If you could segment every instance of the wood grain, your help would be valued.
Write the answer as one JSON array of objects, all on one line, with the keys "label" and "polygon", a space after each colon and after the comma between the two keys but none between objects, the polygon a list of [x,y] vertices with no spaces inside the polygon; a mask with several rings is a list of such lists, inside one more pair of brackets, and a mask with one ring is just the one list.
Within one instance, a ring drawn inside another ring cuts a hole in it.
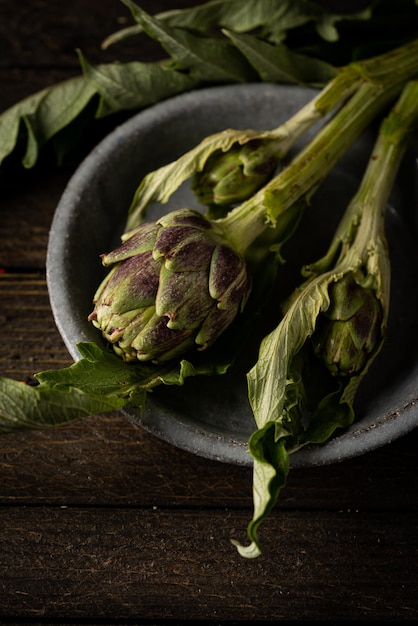
[{"label": "wood grain", "polygon": [[[0,375],[31,382],[33,374],[42,370],[68,366],[72,361],[56,328],[51,310],[44,271],[38,271],[30,273],[19,273],[6,271],[0,274],[0,297],[2,304],[0,315],[0,321],[3,327],[8,329],[3,342],[3,349],[0,353]],[[27,259],[33,259],[39,250],[39,254],[44,256],[45,252],[44,248],[38,249],[36,243],[32,239],[27,249],[14,256],[20,263],[23,256]]]},{"label": "wood grain", "polygon": [[[193,507],[215,507],[220,504],[231,507],[247,508],[249,514],[252,504],[252,482],[251,469],[217,462],[198,457],[164,442],[131,423],[120,413],[86,419],[60,429],[24,432],[6,435],[0,437],[0,470],[1,476],[0,505],[29,504],[117,506],[182,506],[186,503]],[[418,488],[416,478],[416,449],[418,434],[414,432],[391,444],[362,456],[329,466],[296,469],[290,472],[288,483],[281,495],[277,506],[297,510],[319,509],[334,512],[342,510],[418,512]]]},{"label": "wood grain", "polygon": [[262,533],[266,554],[255,561],[243,561],[230,544],[230,537],[241,538],[246,519],[242,513],[219,508],[206,513],[184,509],[161,510],[153,507],[136,510],[121,508],[92,509],[23,507],[0,513],[1,534],[0,545],[0,614],[21,617],[64,618],[68,616],[85,620],[97,620],[112,615],[124,620],[134,618],[192,620],[200,618],[222,620],[281,620],[292,616],[293,620],[322,620],[331,614],[334,620],[363,618],[386,621],[392,614],[405,621],[418,618],[418,602],[416,594],[417,569],[410,570],[410,552],[418,549],[416,529],[418,515],[360,513],[280,512],[272,516]]}]

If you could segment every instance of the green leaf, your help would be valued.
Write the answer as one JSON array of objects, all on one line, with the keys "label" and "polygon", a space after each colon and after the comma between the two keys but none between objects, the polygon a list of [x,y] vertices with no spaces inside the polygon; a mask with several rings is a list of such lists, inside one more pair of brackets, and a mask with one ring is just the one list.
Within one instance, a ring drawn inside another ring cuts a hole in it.
[{"label": "green leaf", "polygon": [[336,430],[346,428],[352,424],[355,418],[355,414],[350,396],[352,395],[352,391],[346,392],[346,389],[353,386],[357,389],[361,377],[356,377],[351,379],[345,390],[340,384],[337,389],[327,395],[319,402],[307,428],[301,435],[299,439],[299,447],[309,444],[320,444],[329,440]]},{"label": "green leaf", "polygon": [[[254,459],[253,493],[254,507],[253,517],[247,529],[250,544],[245,547],[234,541],[241,556],[252,558],[257,557],[261,552],[257,529],[270,513],[278,498],[280,491],[286,482],[289,469],[289,455],[303,445],[326,441],[338,427],[348,426],[355,417],[351,405],[344,401],[344,384],[335,381],[317,360],[309,370],[309,357],[314,354],[306,340],[313,334],[318,315],[329,307],[328,284],[336,276],[331,271],[325,276],[311,279],[294,292],[281,322],[261,343],[257,362],[247,374],[249,397],[258,428],[249,439],[249,450]],[[352,378],[346,384],[354,384]]]},{"label": "green leaf", "polygon": [[[292,2],[281,2],[279,9],[277,0],[213,0],[194,7],[160,12],[154,16],[159,22],[172,28],[180,28],[207,33],[218,27],[230,28],[239,32],[249,31],[268,24],[274,15],[280,16]],[[125,28],[107,38],[104,45],[106,47],[129,37],[137,35],[145,29],[140,21],[137,25]],[[135,11],[140,8],[129,0],[122,0],[131,10],[136,19]]]},{"label": "green leaf", "polygon": [[369,7],[357,13],[350,13],[344,14],[338,13],[334,13],[327,8],[317,3],[310,0],[296,0],[286,3],[285,11],[284,9],[280,16],[276,14],[266,25],[266,31],[265,35],[271,41],[277,43],[284,40],[289,32],[299,29],[308,25],[312,25],[320,39],[329,42],[336,42],[340,37],[337,25],[340,22],[348,20],[355,21],[362,21],[371,19],[373,10]]},{"label": "green leaf", "polygon": [[40,148],[60,131],[67,126],[83,111],[95,94],[94,88],[84,77],[79,76],[51,86],[24,99],[4,112],[0,116],[0,164],[15,149],[22,126],[26,129],[26,143],[22,160],[23,165],[27,168],[33,167],[37,159]]},{"label": "green leaf", "polygon": [[[91,66],[79,53],[84,74],[53,85],[24,99],[0,114],[0,164],[23,143],[22,165],[27,168],[32,168],[37,162],[40,150],[47,142],[51,141],[59,162],[74,144],[87,123],[96,116],[101,117],[124,110],[144,108],[170,97],[197,87],[198,82],[186,74],[157,63],[146,63],[135,62],[124,64],[117,63]],[[93,100],[100,96],[98,103]]]},{"label": "green leaf", "polygon": [[[77,361],[69,367],[58,370],[47,370],[35,375],[41,385],[51,389],[60,389],[77,388],[87,394],[123,398],[127,401],[140,397],[142,406],[144,403],[145,394],[138,394],[139,389],[144,392],[160,383],[159,375],[161,371],[154,366],[146,364],[142,367],[127,365],[122,359],[111,352],[104,350],[92,343],[81,343],[77,346],[83,358]],[[160,370],[165,371],[167,367]]]},{"label": "green leaf", "polygon": [[[185,362],[169,362],[157,365],[150,362],[126,364],[121,358],[111,351],[103,349],[93,342],[80,342],[77,346],[82,358],[67,368],[59,370],[47,370],[35,375],[40,384],[55,389],[76,387],[86,393],[94,395],[117,396],[132,401],[132,397],[138,397],[138,390],[147,391],[163,383],[168,384],[183,384],[185,379],[190,376],[203,373],[199,367],[187,366]],[[145,404],[141,401],[140,409]]]},{"label": "green leaf", "polygon": [[103,349],[93,342],[82,342],[77,345],[82,358],[67,368],[59,370],[48,370],[38,373],[36,377],[40,384],[34,387],[8,378],[0,378],[0,432],[10,432],[14,430],[44,428],[58,426],[89,416],[103,413],[131,405],[142,411],[145,407],[148,392],[160,385],[183,385],[188,378],[201,375],[223,375],[230,366],[232,356],[214,350],[204,355],[199,354],[189,360],[185,359],[164,364],[138,363],[128,364],[113,353]]},{"label": "green leaf", "polygon": [[[158,13],[153,17],[166,27],[186,29],[203,33],[208,33],[217,28],[225,28],[240,32],[248,32],[270,25],[273,19],[281,19],[284,14],[291,9],[292,2],[283,0],[279,3],[275,0],[213,0],[194,7],[171,10]],[[103,44],[105,48],[141,33],[145,30],[140,22],[132,26],[127,27],[107,37]],[[138,9],[137,5],[128,1],[122,0],[131,10],[135,18],[134,10]]]},{"label": "green leaf", "polygon": [[178,94],[192,89],[198,86],[198,82],[188,75],[175,70],[159,63],[150,63],[132,62],[124,64],[114,63],[110,64],[94,65],[89,64],[80,51],[79,56],[84,75],[101,97],[101,101],[96,117],[103,117],[121,110],[141,109]]},{"label": "green leaf", "polygon": [[283,44],[272,44],[249,35],[241,35],[225,30],[224,32],[247,59],[257,72],[263,82],[269,82],[302,84],[316,87],[323,86],[336,75],[337,71],[332,65],[315,58],[293,52]]},{"label": "green leaf", "polygon": [[71,388],[63,390],[29,386],[24,383],[7,378],[0,378],[0,432],[4,433],[24,429],[37,429],[60,426],[79,419],[100,413],[104,413],[119,408],[125,404],[124,400],[116,396],[109,397],[87,394],[79,389]]},{"label": "green leaf", "polygon": [[286,431],[278,440],[276,436],[276,427],[274,423],[267,423],[265,427],[254,432],[249,441],[249,450],[254,460],[253,475],[253,498],[254,508],[253,517],[247,528],[247,534],[250,541],[249,546],[243,546],[237,540],[232,540],[240,555],[247,558],[257,558],[261,553],[257,532],[260,525],[267,517],[277,501],[281,490],[286,484],[290,465],[290,461],[286,443],[287,436]]},{"label": "green leaf", "polygon": [[135,19],[149,36],[158,41],[175,62],[177,67],[189,71],[190,75],[196,80],[207,82],[217,82],[226,83],[244,82],[255,79],[256,76],[242,55],[227,41],[215,38],[198,35],[183,29],[169,27],[149,15],[130,0],[122,0],[130,8]]},{"label": "green leaf", "polygon": [[[278,41],[283,40],[289,31],[311,24],[315,26],[319,36],[328,41],[335,41],[338,37],[337,22],[345,20],[365,20],[371,18],[371,8],[358,13],[346,15],[336,14],[326,8],[308,0],[235,0],[213,0],[185,9],[177,9],[158,13],[154,16],[161,23],[172,28],[180,28],[207,33],[216,28],[227,28],[239,33],[261,30],[263,36]],[[106,39],[106,46],[138,34],[143,31],[143,26],[140,22],[138,25],[126,28],[118,32]],[[131,8],[137,6],[129,0],[121,0]]]},{"label": "green leaf", "polygon": [[275,0],[213,0],[197,6],[182,10],[174,10],[161,13],[157,15],[160,20],[173,27],[187,28],[207,32],[216,27],[223,27],[232,29],[238,32],[247,32],[267,25],[276,16],[281,16],[293,2],[289,0],[279,3]]},{"label": "green leaf", "polygon": [[[126,363],[114,353],[104,349],[92,342],[80,342],[77,346],[82,358],[67,368],[59,370],[46,370],[36,375],[37,380],[44,386],[56,389],[64,389],[72,387],[76,387],[86,393],[94,395],[117,396],[132,401],[132,397],[138,397],[138,390],[148,391],[161,384],[182,385],[188,377],[200,375],[211,375],[224,373],[230,363],[224,363],[220,355],[215,359],[199,354],[188,360],[172,361],[160,364],[154,364],[150,362]],[[145,403],[141,401],[140,409]]]},{"label": "green leaf", "polygon": [[[283,411],[292,360],[302,347],[308,337],[312,335],[320,311],[327,309],[329,305],[328,282],[321,278],[313,281],[309,289],[301,289],[299,296],[295,298],[279,325],[268,335],[263,340],[260,347],[259,358],[257,362],[247,375],[250,401],[258,427],[262,428],[269,422],[279,419]],[[328,280],[333,280],[331,274]]]}]

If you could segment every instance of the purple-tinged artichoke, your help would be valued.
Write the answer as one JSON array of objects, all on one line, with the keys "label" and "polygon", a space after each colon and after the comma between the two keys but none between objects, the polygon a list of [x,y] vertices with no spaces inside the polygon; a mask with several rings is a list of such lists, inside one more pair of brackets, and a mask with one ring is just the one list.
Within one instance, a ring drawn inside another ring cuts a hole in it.
[{"label": "purple-tinged artichoke", "polygon": [[89,318],[125,361],[165,361],[180,355],[193,347],[203,350],[209,347],[231,323],[244,306],[250,291],[250,278],[243,258],[236,253],[213,223],[196,211],[182,209],[169,213],[157,221],[143,223],[116,249],[102,256],[103,265],[112,267],[94,296],[94,309]]},{"label": "purple-tinged artichoke", "polygon": [[363,287],[357,283],[352,275],[348,274],[341,279],[331,284],[329,289],[330,301],[330,307],[319,316],[315,332],[312,337],[315,354],[320,357],[332,374],[338,376],[351,376],[357,374],[362,370],[381,341],[383,315],[381,303],[376,296],[374,291]]}]

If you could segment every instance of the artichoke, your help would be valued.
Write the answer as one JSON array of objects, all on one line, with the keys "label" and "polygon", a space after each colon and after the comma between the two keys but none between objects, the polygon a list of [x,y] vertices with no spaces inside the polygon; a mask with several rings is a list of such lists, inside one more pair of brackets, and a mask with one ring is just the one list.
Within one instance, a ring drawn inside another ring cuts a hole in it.
[{"label": "artichoke", "polygon": [[192,184],[192,188],[199,202],[205,205],[229,206],[245,200],[250,197],[264,185],[273,175],[279,160],[274,141],[270,140],[255,139],[241,146],[236,144],[226,152],[217,151],[212,154],[206,163],[204,169],[200,172],[195,173]]},{"label": "artichoke", "polygon": [[330,301],[330,306],[327,311],[319,316],[312,340],[315,353],[319,356],[333,375],[344,376],[351,376],[359,373],[363,368],[381,341],[381,332],[383,316],[381,304],[372,290],[363,287],[356,282],[352,274],[347,274],[341,279],[331,284],[329,289]]},{"label": "artichoke", "polygon": [[156,221],[142,223],[116,250],[102,256],[103,265],[112,267],[94,295],[94,309],[88,317],[113,347],[116,353],[128,362],[133,360],[160,362],[176,357],[193,347],[203,350],[209,347],[230,324],[245,305],[252,284],[243,258],[230,246],[220,230],[199,212],[187,209],[180,209],[169,213]]}]

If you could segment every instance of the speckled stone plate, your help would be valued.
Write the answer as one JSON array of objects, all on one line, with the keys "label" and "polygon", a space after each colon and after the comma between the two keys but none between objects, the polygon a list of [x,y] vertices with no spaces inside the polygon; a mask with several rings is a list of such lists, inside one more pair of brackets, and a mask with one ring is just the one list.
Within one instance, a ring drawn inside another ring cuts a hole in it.
[{"label": "speckled stone plate", "polygon": [[[82,163],[70,181],[57,207],[50,233],[47,260],[47,277],[52,309],[57,326],[72,357],[80,359],[75,343],[82,341],[102,342],[100,334],[86,319],[92,308],[92,297],[104,274],[99,255],[117,245],[134,191],[146,173],[176,158],[209,134],[229,127],[265,129],[276,127],[315,95],[312,89],[262,84],[244,85],[208,88],[175,97],[135,115],[105,138]],[[357,419],[354,425],[325,444],[302,449],[292,455],[292,466],[297,467],[332,463],[358,455],[388,443],[418,426],[418,291],[417,234],[418,196],[415,152],[411,150],[405,157],[388,209],[387,228],[392,264],[392,292],[388,334],[386,344],[359,390],[356,402]],[[124,413],[148,431],[178,447],[204,457],[234,464],[249,465],[253,462],[247,451],[247,441],[255,426],[248,400],[245,378],[233,369],[221,377],[188,379],[183,387],[158,387],[150,397],[143,415],[128,407]],[[298,250],[311,251],[313,261],[323,251],[344,208],[357,186],[374,140],[374,133],[361,138],[338,164],[317,193],[289,250],[289,255],[297,258]],[[184,184],[167,205],[153,207],[150,216],[184,206],[199,208],[188,185]]]}]

